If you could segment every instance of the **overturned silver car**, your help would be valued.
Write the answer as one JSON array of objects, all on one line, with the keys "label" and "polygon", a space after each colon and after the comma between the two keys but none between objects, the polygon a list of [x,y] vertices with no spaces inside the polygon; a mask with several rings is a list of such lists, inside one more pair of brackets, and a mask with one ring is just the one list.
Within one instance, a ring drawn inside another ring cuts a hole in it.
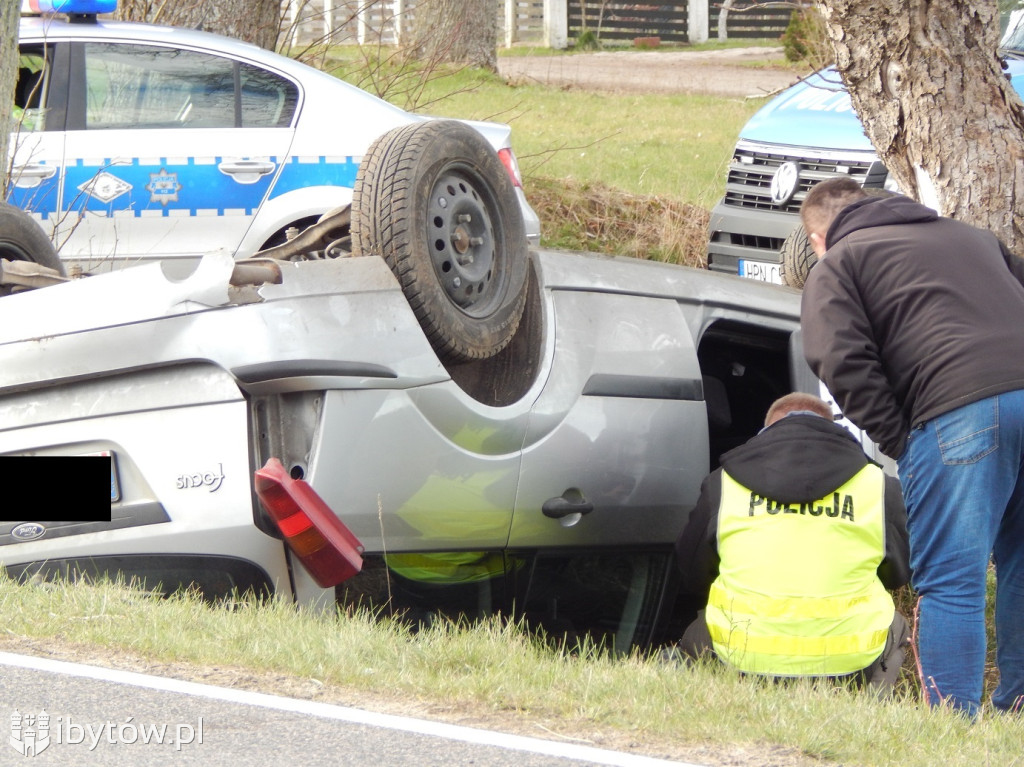
[{"label": "overturned silver car", "polygon": [[[277,253],[242,262],[210,253],[187,278],[169,278],[158,263],[24,291],[11,286],[29,280],[12,274],[0,312],[0,455],[111,456],[110,521],[37,521],[33,536],[14,535],[18,522],[0,523],[0,561],[12,575],[123,573],[165,590],[191,584],[212,595],[252,589],[312,604],[331,602],[378,604],[413,615],[508,613],[560,634],[589,634],[624,649],[676,632],[692,607],[676,599],[671,548],[718,454],[757,433],[771,400],[794,389],[819,390],[799,351],[799,294],[788,289],[672,265],[595,255],[526,250],[513,196],[485,141],[478,155],[457,122],[410,125],[381,137],[363,165],[352,212],[351,257]],[[324,510],[344,525],[333,532],[323,526]]]}]

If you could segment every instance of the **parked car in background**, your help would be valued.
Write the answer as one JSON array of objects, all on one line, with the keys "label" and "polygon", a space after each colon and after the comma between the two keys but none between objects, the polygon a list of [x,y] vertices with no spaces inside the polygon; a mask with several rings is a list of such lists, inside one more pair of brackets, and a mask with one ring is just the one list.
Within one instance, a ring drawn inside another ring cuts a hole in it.
[{"label": "parked car in background", "polygon": [[[428,118],[405,111],[336,78],[288,58],[236,40],[184,29],[97,20],[97,14],[114,9],[115,0],[28,0],[29,11],[57,8],[70,16],[71,22],[47,12],[22,15],[19,34],[19,68],[8,202],[31,213],[57,247],[66,266],[89,272],[157,259],[178,262],[185,273],[201,254],[220,248],[240,259],[283,242],[290,231],[302,231],[325,215],[348,207],[359,163],[371,142],[389,129]],[[512,179],[530,244],[539,244],[540,222],[526,200],[506,124],[473,122],[500,157]],[[347,218],[341,216],[324,239],[323,248],[346,235]]]},{"label": "parked car in background", "polygon": [[[838,176],[853,177],[866,188],[895,191],[895,185],[867,137],[837,71],[831,67],[812,75],[769,101],[747,123],[741,131],[727,173],[725,195],[711,212],[707,253],[708,269],[758,280],[801,287],[807,272],[816,260],[799,220],[799,208],[808,191],[818,182]],[[1008,76],[1018,92],[1024,92],[1024,29],[1011,22],[1002,40],[1000,52],[1006,62]]]}]

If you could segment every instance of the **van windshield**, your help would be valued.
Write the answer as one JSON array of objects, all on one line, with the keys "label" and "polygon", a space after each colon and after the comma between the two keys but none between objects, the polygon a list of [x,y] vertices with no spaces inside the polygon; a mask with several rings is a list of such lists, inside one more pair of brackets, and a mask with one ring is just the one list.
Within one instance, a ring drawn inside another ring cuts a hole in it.
[{"label": "van windshield", "polygon": [[1024,10],[1015,10],[1001,15],[1001,20],[1005,26],[1000,43],[1000,50],[1005,55],[1011,55],[1017,58],[1024,58]]}]

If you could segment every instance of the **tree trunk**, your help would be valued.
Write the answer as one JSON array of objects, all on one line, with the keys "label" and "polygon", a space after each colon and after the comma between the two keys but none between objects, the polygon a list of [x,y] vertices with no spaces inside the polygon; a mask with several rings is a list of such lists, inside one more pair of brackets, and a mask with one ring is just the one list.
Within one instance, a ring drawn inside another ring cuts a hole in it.
[{"label": "tree trunk", "polygon": [[18,68],[18,35],[20,12],[20,4],[13,2],[0,2],[0,158],[3,164],[0,173],[0,200],[6,197],[9,168],[8,153],[11,119]]},{"label": "tree trunk", "polygon": [[497,72],[497,44],[498,10],[493,0],[421,0],[415,6],[412,39],[406,47],[406,53],[411,57],[431,63],[453,62]]},{"label": "tree trunk", "polygon": [[823,13],[840,72],[870,140],[904,193],[936,208],[941,214],[992,230],[1015,253],[1024,257],[1024,106],[1004,74],[996,50],[1000,38],[997,0],[823,0]]},{"label": "tree trunk", "polygon": [[720,6],[718,18],[718,37],[719,41],[725,41],[728,39],[727,24],[729,11],[733,4],[734,0],[725,0]]},{"label": "tree trunk", "polygon": [[282,7],[280,0],[182,0],[120,0],[115,16],[120,19],[183,27],[212,32],[253,43],[268,50],[275,50],[281,25]]}]

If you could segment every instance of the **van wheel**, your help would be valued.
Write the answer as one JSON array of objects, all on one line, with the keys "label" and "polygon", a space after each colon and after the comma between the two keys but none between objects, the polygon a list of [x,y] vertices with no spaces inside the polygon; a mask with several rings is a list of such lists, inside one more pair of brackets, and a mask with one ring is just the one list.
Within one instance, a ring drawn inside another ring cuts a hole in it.
[{"label": "van wheel", "polygon": [[353,255],[381,255],[392,269],[423,329],[439,357],[450,363],[492,357],[507,345],[518,327],[526,303],[528,255],[522,212],[511,181],[493,146],[474,128],[454,120],[431,120],[398,127],[377,139],[363,159],[353,193],[351,230]]},{"label": "van wheel", "polygon": [[780,270],[783,283],[791,287],[799,289],[803,288],[810,270],[817,262],[817,257],[812,248],[808,237],[802,224],[798,224],[784,242],[781,250],[782,260]]},{"label": "van wheel", "polygon": [[12,261],[25,261],[39,264],[57,271],[61,276],[65,276],[64,267],[52,243],[38,223],[26,212],[5,202],[0,202],[0,258]]}]

